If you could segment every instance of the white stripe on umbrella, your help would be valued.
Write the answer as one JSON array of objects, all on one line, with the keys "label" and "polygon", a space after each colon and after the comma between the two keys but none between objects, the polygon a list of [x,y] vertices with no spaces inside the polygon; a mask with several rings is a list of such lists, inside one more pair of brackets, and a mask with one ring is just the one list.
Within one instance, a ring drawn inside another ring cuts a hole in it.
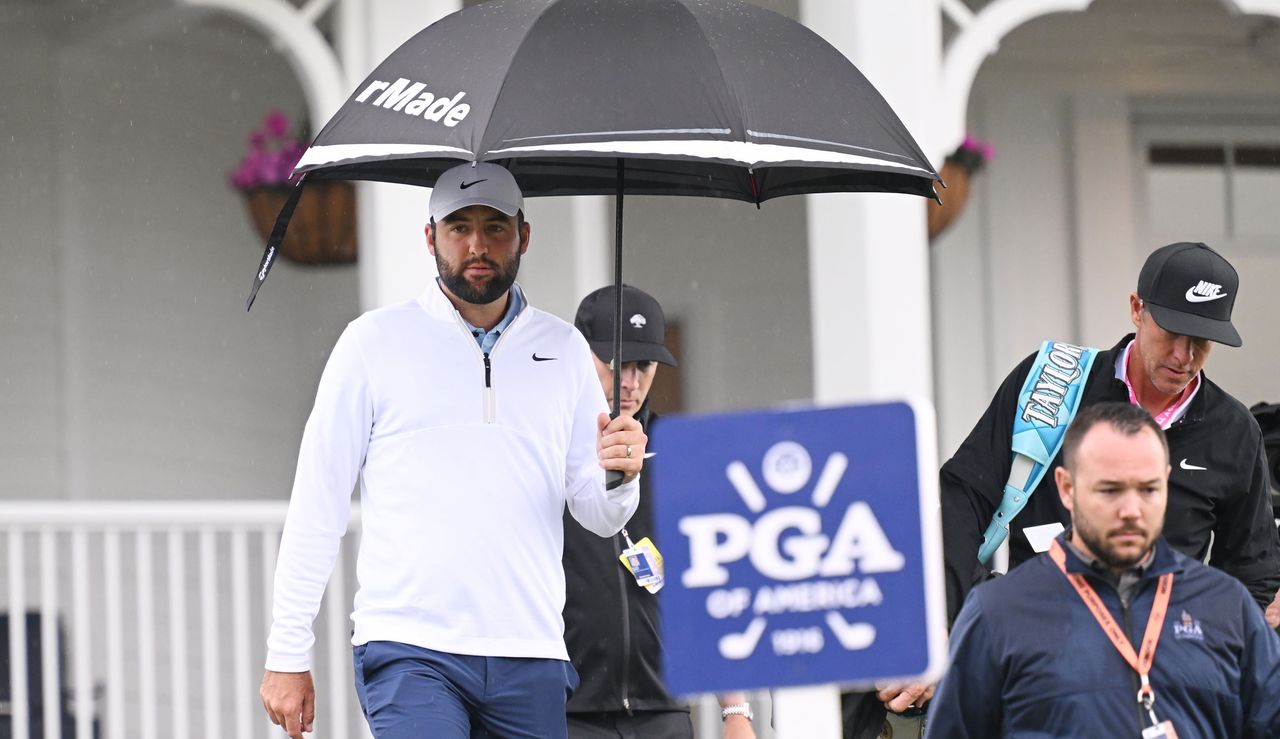
[{"label": "white stripe on umbrella", "polygon": [[647,140],[643,141],[614,141],[552,144],[541,146],[510,147],[486,152],[486,158],[500,158],[505,155],[531,156],[541,152],[554,153],[587,153],[696,158],[725,161],[749,167],[791,164],[868,164],[928,174],[923,168],[870,156],[850,154],[800,147],[732,141]]},{"label": "white stripe on umbrella", "polygon": [[[551,144],[540,146],[523,146],[492,150],[484,154],[485,159],[501,158],[506,156],[531,157],[543,153],[572,153],[630,156],[658,156],[722,161],[749,167],[801,164],[865,164],[925,174],[931,174],[922,168],[875,157],[772,144],[726,141],[651,140],[647,141],[613,141]],[[308,149],[297,165],[299,170],[320,165],[330,165],[361,158],[409,158],[426,155],[443,155],[466,160],[474,156],[468,150],[454,147],[429,147],[400,144],[348,144],[344,145],[314,146]]]},{"label": "white stripe on umbrella", "polygon": [[336,164],[344,161],[371,156],[410,157],[416,155],[439,155],[470,160],[472,156],[471,152],[464,148],[444,146],[428,146],[412,144],[380,144],[376,145],[358,144],[345,144],[341,145],[313,146],[307,149],[295,167],[295,172],[315,167]]},{"label": "white stripe on umbrella", "polygon": [[[690,128],[688,129],[649,129],[566,133],[508,139],[509,142],[531,141],[541,139],[563,139],[577,137],[601,137],[615,135],[646,135],[656,139],[655,134],[703,134],[726,135],[731,134],[733,130],[726,128]],[[909,157],[862,146],[856,146],[834,141],[756,131],[747,129],[745,133],[754,138],[778,139],[809,144],[819,144],[891,157],[910,162]]]}]

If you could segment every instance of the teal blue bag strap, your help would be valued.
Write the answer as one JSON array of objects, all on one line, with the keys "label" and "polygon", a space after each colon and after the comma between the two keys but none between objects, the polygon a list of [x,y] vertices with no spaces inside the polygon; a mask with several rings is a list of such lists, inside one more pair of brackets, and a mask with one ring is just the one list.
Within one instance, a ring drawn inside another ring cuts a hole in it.
[{"label": "teal blue bag strap", "polygon": [[1003,494],[1002,500],[984,534],[984,541],[978,555],[979,561],[985,566],[1008,535],[1010,522],[1025,506],[1059,451],[1066,430],[1078,409],[1091,367],[1099,350],[1060,342],[1046,341],[1042,346],[1020,392],[1012,432],[1012,467]]}]

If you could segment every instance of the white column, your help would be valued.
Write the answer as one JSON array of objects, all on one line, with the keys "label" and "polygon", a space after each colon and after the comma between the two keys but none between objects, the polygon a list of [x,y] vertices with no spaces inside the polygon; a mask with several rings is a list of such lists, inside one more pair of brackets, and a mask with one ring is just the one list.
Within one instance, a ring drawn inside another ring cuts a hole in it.
[{"label": "white column", "polygon": [[[572,239],[573,266],[571,291],[575,310],[580,299],[595,289],[612,281],[615,228],[615,223],[612,199],[605,197],[578,197],[572,203],[570,235]],[[630,235],[641,233],[641,228],[628,229]],[[624,281],[627,279],[624,263]]]},{"label": "white column", "polygon": [[1134,290],[1141,263],[1135,215],[1139,210],[1134,197],[1135,190],[1130,112],[1127,96],[1118,94],[1078,95],[1071,100],[1071,119],[1074,159],[1075,244],[1074,299],[1076,339],[1095,346],[1107,346],[1115,337],[1132,330],[1123,306],[1127,305],[1127,295]]},{"label": "white column", "polygon": [[[932,399],[928,262],[924,199],[904,195],[836,194],[809,197],[807,204],[814,385],[814,400],[822,404],[907,396]],[[800,19],[844,53],[881,92],[926,152],[931,151],[930,110],[936,99],[941,63],[940,13],[937,0],[858,1],[838,4],[824,0],[800,0]],[[839,694],[834,687],[776,691],[775,700],[779,737],[840,737]]]},{"label": "white column", "polygon": [[[932,396],[927,245],[924,199],[910,196],[879,194],[837,194],[808,197],[808,215],[811,303],[814,346],[814,394],[819,402],[837,402],[860,398],[905,395]],[[927,153],[931,147],[930,111],[940,69],[940,16],[935,0],[835,3],[801,0],[801,19],[849,57],[885,97]]]},{"label": "white column", "polygon": [[[411,186],[361,182],[359,186],[358,225],[361,308],[366,310],[416,296],[436,273],[434,262],[427,251],[424,232],[430,189]],[[352,88],[389,54],[414,34],[444,16],[461,9],[463,0],[343,0],[340,8],[343,31],[337,43]]]},{"label": "white column", "polygon": [[[529,251],[522,260],[518,279],[533,304],[566,320],[573,320],[579,300],[589,292],[612,281],[614,230],[612,198],[600,196],[530,197],[525,200],[525,212],[532,231]],[[634,219],[627,231],[631,239],[644,232]]]}]

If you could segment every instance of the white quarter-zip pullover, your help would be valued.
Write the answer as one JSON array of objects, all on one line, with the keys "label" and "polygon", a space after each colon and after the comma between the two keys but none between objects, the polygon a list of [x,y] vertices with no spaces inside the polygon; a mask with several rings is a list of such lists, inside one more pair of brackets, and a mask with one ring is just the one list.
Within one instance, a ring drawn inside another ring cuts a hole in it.
[{"label": "white quarter-zip pullover", "polygon": [[486,356],[440,289],[433,283],[420,298],[367,313],[348,325],[329,357],[303,437],[275,578],[272,628],[268,640],[267,669],[286,672],[308,671],[313,622],[348,520],[351,491],[360,482],[362,526],[352,644],[390,640],[458,654],[568,659],[563,640],[562,510],[566,506],[585,527],[605,537],[616,533],[635,511],[639,493],[636,481],[607,492],[597,455],[597,416],[608,411],[585,340],[572,325],[527,304]]}]

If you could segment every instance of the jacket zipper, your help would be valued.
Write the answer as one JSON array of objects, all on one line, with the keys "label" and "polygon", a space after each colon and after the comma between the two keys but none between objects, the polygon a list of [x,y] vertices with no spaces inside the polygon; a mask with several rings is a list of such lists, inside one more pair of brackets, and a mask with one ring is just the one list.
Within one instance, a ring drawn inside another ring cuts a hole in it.
[{"label": "jacket zipper", "polygon": [[460,315],[455,311],[456,320],[459,326],[466,334],[481,355],[484,369],[483,421],[487,424],[496,423],[496,410],[495,394],[492,382],[492,364],[490,356],[520,321],[526,311],[522,310],[513,320],[506,330],[501,333],[490,352],[486,353],[481,350],[475,337],[466,326]]},{"label": "jacket zipper", "polygon": [[[630,643],[631,639],[629,618],[630,612],[628,584],[625,569],[620,566],[617,569],[620,583],[622,628],[622,659],[621,684],[622,706],[629,716],[633,713],[629,698],[630,652]],[[616,556],[621,557],[622,553],[620,538],[621,534],[616,534],[612,537]]]},{"label": "jacket zipper", "polygon": [[489,424],[494,423],[494,396],[491,378],[491,361],[489,353],[483,353],[485,391],[484,392],[484,423]]}]

